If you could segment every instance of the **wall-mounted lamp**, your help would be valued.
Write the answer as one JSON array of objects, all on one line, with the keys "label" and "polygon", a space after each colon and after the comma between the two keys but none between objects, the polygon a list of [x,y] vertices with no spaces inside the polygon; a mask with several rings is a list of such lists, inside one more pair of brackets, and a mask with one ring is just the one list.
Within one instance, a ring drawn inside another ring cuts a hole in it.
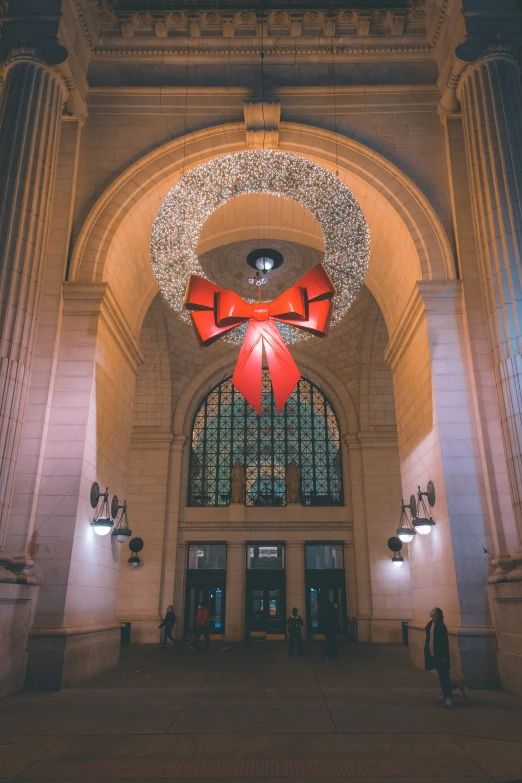
[{"label": "wall-mounted lamp", "polygon": [[424,497],[426,497],[431,508],[434,507],[436,498],[435,493],[435,484],[430,480],[428,482],[426,491],[422,492],[419,485],[417,495],[418,500],[417,507],[417,512],[413,521],[413,525],[416,531],[422,535],[426,535],[430,533],[435,524],[435,523],[429,514],[424,501]]},{"label": "wall-mounted lamp", "polygon": [[416,531],[406,513],[409,509],[412,518],[416,517],[417,509],[417,503],[414,495],[411,495],[409,504],[404,504],[404,501],[401,502],[401,513],[399,522],[399,526],[396,531],[396,534],[403,543],[410,543],[416,533]]},{"label": "wall-mounted lamp", "polygon": [[134,537],[129,543],[129,549],[131,550],[132,554],[128,561],[132,567],[136,568],[140,565],[141,561],[137,554],[139,552],[143,549],[144,543],[142,539],[138,537]]},{"label": "wall-mounted lamp", "polygon": [[114,520],[117,517],[118,511],[122,511],[119,520],[117,520],[116,525],[112,533],[112,535],[118,543],[124,543],[130,539],[132,532],[128,524],[126,499],[123,504],[119,504],[118,497],[114,494],[111,505],[111,515]]},{"label": "wall-mounted lamp", "polygon": [[403,565],[404,559],[399,553],[402,548],[403,544],[399,537],[394,536],[388,539],[388,547],[394,554],[392,560],[393,566],[399,567]]},{"label": "wall-mounted lamp", "polygon": [[108,498],[110,493],[107,487],[104,493],[100,493],[100,488],[97,482],[93,482],[90,492],[90,500],[92,508],[97,509],[100,498],[104,498],[100,508],[95,514],[91,525],[95,533],[100,536],[107,535],[112,529],[114,524],[110,514]]}]

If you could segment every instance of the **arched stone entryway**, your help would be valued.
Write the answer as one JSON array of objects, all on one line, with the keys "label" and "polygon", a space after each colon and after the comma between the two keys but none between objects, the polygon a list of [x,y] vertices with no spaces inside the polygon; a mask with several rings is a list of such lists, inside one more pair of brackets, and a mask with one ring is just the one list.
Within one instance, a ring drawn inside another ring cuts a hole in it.
[{"label": "arched stone entryway", "polygon": [[[330,169],[335,169],[356,197],[366,217],[372,237],[371,258],[366,283],[384,316],[390,338],[387,357],[393,376],[403,495],[407,497],[431,478],[437,486],[436,528],[429,542],[417,541],[410,547],[413,605],[412,652],[420,664],[423,618],[433,602],[444,605],[454,645],[464,661],[481,659],[480,679],[491,678],[494,666],[490,627],[483,588],[488,572],[488,559],[477,548],[477,542],[502,538],[503,532],[491,528],[483,468],[483,447],[477,427],[477,406],[470,377],[469,338],[461,287],[456,277],[451,246],[434,209],[419,189],[397,168],[363,145],[315,128],[282,123],[279,149],[305,156]],[[244,129],[237,124],[211,128],[165,145],[134,164],[106,190],[90,213],[78,237],[64,290],[63,326],[56,377],[69,371],[74,344],[82,343],[82,379],[91,392],[83,402],[85,413],[75,441],[89,467],[82,470],[74,517],[80,525],[88,522],[85,502],[91,480],[102,475],[117,493],[126,494],[129,478],[124,465],[130,443],[135,376],[141,357],[139,338],[144,318],[157,292],[148,257],[150,229],[161,202],[186,168],[245,147]],[[169,484],[171,496],[179,504],[181,454],[187,431],[175,416],[173,430],[149,436],[149,451],[161,452],[164,468],[178,484]],[[365,461],[365,440],[349,426],[346,433],[353,460]],[[393,533],[398,516],[397,498],[389,496],[389,533]],[[93,556],[110,565],[111,553],[93,547]],[[307,231],[293,232],[291,237],[308,245]],[[368,610],[370,616],[386,615],[386,605]],[[473,599],[465,604],[461,595],[464,588]],[[106,431],[117,433],[114,438],[105,438]],[[91,615],[106,616],[101,609]],[[386,486],[375,489],[386,494]]]}]

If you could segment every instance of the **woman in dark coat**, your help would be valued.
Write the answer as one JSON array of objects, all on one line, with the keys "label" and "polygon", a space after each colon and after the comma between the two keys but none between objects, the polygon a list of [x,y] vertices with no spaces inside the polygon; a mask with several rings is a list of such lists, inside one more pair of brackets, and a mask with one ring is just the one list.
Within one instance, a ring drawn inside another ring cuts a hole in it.
[{"label": "woman in dark coat", "polygon": [[426,638],[424,651],[425,655],[425,669],[430,671],[435,669],[438,675],[443,696],[438,699],[438,703],[443,703],[445,707],[452,708],[452,689],[450,677],[450,659],[448,634],[444,619],[443,613],[440,608],[436,607],[429,612],[431,620],[426,627]]},{"label": "woman in dark coat", "polygon": [[172,641],[175,647],[177,648],[176,640],[172,637],[172,632],[176,622],[176,616],[173,609],[173,605],[169,605],[166,614],[159,627],[160,629],[164,629],[163,640],[162,644],[159,646],[162,650],[166,649],[168,638]]}]

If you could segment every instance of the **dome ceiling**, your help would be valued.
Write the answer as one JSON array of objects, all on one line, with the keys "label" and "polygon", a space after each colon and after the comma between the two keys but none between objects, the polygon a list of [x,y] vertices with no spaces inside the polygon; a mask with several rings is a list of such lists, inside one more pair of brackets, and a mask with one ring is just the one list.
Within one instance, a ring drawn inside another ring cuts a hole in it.
[{"label": "dome ceiling", "polygon": [[199,256],[200,263],[209,279],[218,285],[234,291],[246,299],[257,298],[257,287],[247,281],[254,276],[255,272],[247,263],[247,255],[255,249],[269,248],[277,251],[283,255],[283,262],[280,267],[266,274],[267,283],[261,287],[262,300],[272,300],[286,290],[315,265],[321,262],[323,255],[319,250],[293,242],[275,239],[252,239],[245,241],[235,242],[215,248]]}]

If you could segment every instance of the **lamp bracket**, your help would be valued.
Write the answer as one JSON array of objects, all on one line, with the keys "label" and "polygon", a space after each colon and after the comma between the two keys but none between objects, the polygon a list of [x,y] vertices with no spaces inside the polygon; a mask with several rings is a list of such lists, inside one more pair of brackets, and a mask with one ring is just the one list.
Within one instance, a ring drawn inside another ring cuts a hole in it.
[{"label": "lamp bracket", "polygon": [[92,508],[96,509],[100,498],[104,497],[104,501],[108,502],[108,496],[109,492],[107,487],[105,492],[101,492],[98,482],[95,481],[91,486],[90,493],[90,501]]},{"label": "lamp bracket", "polygon": [[138,537],[134,537],[129,543],[129,549],[134,553],[140,552],[143,549],[144,543],[142,539]]},{"label": "lamp bracket", "polygon": [[403,546],[403,542],[396,536],[394,536],[389,538],[387,543],[388,547],[392,552],[396,553],[401,550]]},{"label": "lamp bracket", "polygon": [[417,495],[420,503],[422,502],[422,497],[426,497],[431,508],[433,508],[435,504],[436,498],[435,486],[433,480],[428,480],[427,487],[426,491],[421,491],[419,486]]},{"label": "lamp bracket", "polygon": [[112,499],[111,506],[111,514],[113,519],[115,519],[119,510],[122,509],[126,512],[127,507],[126,500],[124,500],[123,504],[120,504],[118,498],[115,494]]},{"label": "lamp bracket", "polygon": [[405,507],[409,509],[409,510],[411,514],[412,518],[415,518],[417,514],[417,501],[416,497],[412,494],[410,498],[409,504]]},{"label": "lamp bracket", "polygon": [[99,485],[96,481],[92,483],[90,491],[90,501],[92,508],[96,508],[101,494]]},{"label": "lamp bracket", "polygon": [[425,494],[428,500],[429,505],[433,508],[435,504],[436,498],[435,486],[433,481],[429,480],[427,486],[427,490]]}]

